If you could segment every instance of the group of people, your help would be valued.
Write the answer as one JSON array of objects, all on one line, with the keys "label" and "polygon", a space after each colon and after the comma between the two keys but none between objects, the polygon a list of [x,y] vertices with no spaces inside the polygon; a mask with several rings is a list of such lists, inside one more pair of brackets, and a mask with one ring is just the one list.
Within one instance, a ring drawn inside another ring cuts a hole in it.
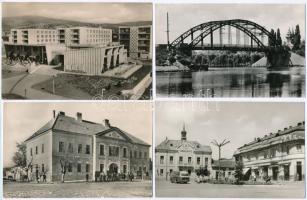
[{"label": "group of people", "polygon": [[103,182],[118,181],[122,180],[133,181],[134,179],[134,174],[132,172],[124,173],[118,173],[114,172],[112,173],[108,171],[109,172],[105,173],[103,171],[98,174],[96,174],[95,181]]}]

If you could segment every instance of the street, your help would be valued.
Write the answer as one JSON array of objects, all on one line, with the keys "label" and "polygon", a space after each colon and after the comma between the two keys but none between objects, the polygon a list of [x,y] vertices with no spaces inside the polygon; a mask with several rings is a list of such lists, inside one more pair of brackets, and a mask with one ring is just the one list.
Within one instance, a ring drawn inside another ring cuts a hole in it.
[{"label": "street", "polygon": [[9,182],[3,184],[3,196],[6,198],[69,198],[73,197],[77,198],[100,197],[152,197],[152,188],[151,181],[136,181],[134,182],[108,182],[96,183],[92,182],[88,183],[83,182],[75,183],[45,183],[47,184],[39,183],[27,183]]},{"label": "street", "polygon": [[203,183],[199,184],[193,181],[187,184],[179,184],[171,183],[167,181],[160,179],[156,179],[156,197],[195,197],[204,198],[304,198],[305,194],[304,186],[304,182],[290,182],[281,184],[265,185],[237,185],[219,184],[215,184]]}]

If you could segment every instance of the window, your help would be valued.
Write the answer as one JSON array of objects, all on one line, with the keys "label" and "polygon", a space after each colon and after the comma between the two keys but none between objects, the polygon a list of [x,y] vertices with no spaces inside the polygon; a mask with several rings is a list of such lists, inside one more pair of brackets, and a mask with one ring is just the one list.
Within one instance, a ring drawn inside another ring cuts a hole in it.
[{"label": "window", "polygon": [[127,165],[123,165],[123,173],[126,173],[127,171]]},{"label": "window", "polygon": [[45,170],[44,165],[43,163],[41,167],[42,168],[42,172],[46,171]]},{"label": "window", "polygon": [[273,158],[276,156],[276,151],[273,147],[270,151],[270,157]]},{"label": "window", "polygon": [[139,158],[142,158],[142,152],[140,150],[139,154]]},{"label": "window", "polygon": [[113,146],[109,146],[109,156],[119,156],[119,147]]},{"label": "window", "polygon": [[257,161],[258,159],[258,154],[256,152],[255,157]]},{"label": "window", "polygon": [[86,154],[90,154],[90,145],[86,145]]},{"label": "window", "polygon": [[78,147],[78,154],[82,153],[82,144],[79,144]]},{"label": "window", "polygon": [[160,169],[160,175],[163,175],[163,169]]},{"label": "window", "polygon": [[30,156],[33,156],[33,152],[31,147],[30,152]]},{"label": "window", "polygon": [[197,165],[200,165],[200,157],[197,157]]},{"label": "window", "polygon": [[247,160],[250,161],[250,155],[247,155]]},{"label": "window", "polygon": [[164,164],[164,156],[160,156],[160,164]]},{"label": "window", "polygon": [[68,172],[72,172],[72,163],[70,161],[68,164]]},{"label": "window", "polygon": [[78,163],[77,166],[77,172],[81,172],[81,163]]},{"label": "window", "polygon": [[130,158],[132,158],[132,151],[130,151]]},{"label": "window", "polygon": [[183,157],[181,155],[179,158],[179,162],[181,165],[183,161]]},{"label": "window", "polygon": [[268,155],[267,151],[264,151],[264,158],[265,160],[268,156]]},{"label": "window", "polygon": [[90,165],[88,164],[86,164],[86,172],[88,173],[90,170]]},{"label": "window", "polygon": [[191,164],[191,157],[188,157],[188,163]]},{"label": "window", "polygon": [[42,153],[44,153],[44,144],[42,144]]},{"label": "window", "polygon": [[290,154],[290,150],[289,146],[286,146],[286,152],[288,156]]},{"label": "window", "polygon": [[301,152],[301,145],[299,144],[296,145],[297,151]]},{"label": "window", "polygon": [[61,142],[60,140],[59,145],[59,152],[64,152],[64,142]]},{"label": "window", "polygon": [[123,148],[123,157],[126,158],[127,156],[127,149],[125,148]]},{"label": "window", "polygon": [[170,164],[173,164],[173,156],[170,156]]},{"label": "window", "polygon": [[100,145],[100,155],[104,155],[104,145]]},{"label": "window", "polygon": [[35,153],[37,156],[38,152],[38,146],[36,146],[35,149]]},{"label": "window", "polygon": [[137,151],[134,151],[134,158],[137,158]]},{"label": "window", "polygon": [[100,164],[100,172],[103,172],[104,170],[104,164]]},{"label": "window", "polygon": [[73,144],[71,143],[69,143],[68,150],[69,153],[73,153]]},{"label": "window", "polygon": [[147,152],[144,152],[144,158],[147,158]]},{"label": "window", "polygon": [[205,161],[205,165],[208,166],[208,158],[206,156]]}]

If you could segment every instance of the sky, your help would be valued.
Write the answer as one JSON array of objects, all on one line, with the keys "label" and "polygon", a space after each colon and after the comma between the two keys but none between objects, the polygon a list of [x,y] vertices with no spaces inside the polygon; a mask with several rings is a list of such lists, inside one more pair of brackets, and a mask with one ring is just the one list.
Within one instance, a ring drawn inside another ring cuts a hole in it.
[{"label": "sky", "polygon": [[166,29],[167,31],[166,19],[167,11],[169,14],[170,43],[171,42],[187,30],[202,23],[216,20],[243,19],[255,22],[269,30],[272,28],[276,30],[280,28],[282,39],[284,40],[289,28],[294,28],[298,23],[300,27],[302,38],[305,38],[305,33],[302,32],[305,28],[305,4],[274,4],[276,5],[268,4],[195,4],[160,4],[155,6],[156,44],[167,44]]},{"label": "sky", "polygon": [[3,13],[3,17],[30,16],[39,16],[53,18],[86,22],[93,23],[115,23],[135,21],[152,21],[152,5],[148,3],[32,3],[22,3],[3,3],[2,8]]},{"label": "sky", "polygon": [[213,153],[212,155],[214,159],[218,159],[218,148],[210,143],[215,139],[220,143],[225,139],[231,142],[222,148],[222,153],[221,157],[226,158],[231,158],[235,150],[241,146],[252,141],[257,137],[262,137],[267,134],[276,132],[290,126],[294,126],[299,122],[304,121],[304,103],[295,102],[297,103],[281,102],[266,103],[260,102],[213,102],[186,101],[182,102],[156,102],[155,111],[156,129],[155,142],[156,146],[166,139],[180,140],[183,123],[187,132],[187,139],[200,142],[203,145],[210,145]]},{"label": "sky", "polygon": [[75,117],[77,112],[81,112],[83,119],[99,123],[103,123],[103,119],[109,119],[112,126],[116,126],[125,131],[137,137],[150,144],[152,144],[152,110],[151,103],[146,103],[142,102],[138,103],[128,102],[122,103],[118,102],[114,103],[74,103],[70,102],[64,103],[25,103],[12,102],[4,104],[3,124],[4,126],[3,144],[4,154],[3,163],[5,167],[13,165],[12,158],[16,149],[16,142],[22,142],[25,140],[50,120],[53,118],[53,110],[60,111],[64,111],[66,115]]}]

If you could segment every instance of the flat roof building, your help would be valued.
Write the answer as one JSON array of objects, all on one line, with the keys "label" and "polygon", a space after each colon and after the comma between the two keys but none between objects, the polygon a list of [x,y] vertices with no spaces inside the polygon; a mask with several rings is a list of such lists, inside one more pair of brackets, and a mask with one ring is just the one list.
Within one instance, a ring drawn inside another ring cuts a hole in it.
[{"label": "flat roof building", "polygon": [[243,171],[246,179],[253,177],[259,180],[266,180],[268,176],[275,181],[300,181],[305,179],[305,168],[304,164],[305,155],[304,151],[305,147],[305,122],[299,122],[295,127],[290,126],[278,131],[275,133],[271,133],[261,138],[255,138],[253,141],[238,148],[234,155],[237,162],[241,161],[244,167]]},{"label": "flat roof building", "polygon": [[120,44],[124,45],[125,47],[128,51],[128,57],[130,57],[136,59],[152,59],[152,27],[151,25],[148,25],[144,26],[120,26],[119,29],[119,40]]},{"label": "flat roof building", "polygon": [[11,29],[9,41],[9,43],[14,44],[27,44],[31,45],[46,44],[57,44],[58,42],[58,35],[56,30],[54,29]]},{"label": "flat roof building", "polygon": [[27,161],[27,166],[30,166],[29,175],[30,179],[35,180],[36,173],[40,174],[45,173],[47,177],[47,181],[60,181],[63,173],[65,173],[64,179],[67,181],[86,180],[86,176],[91,180],[95,180],[95,174],[102,172],[106,174],[114,174],[122,173],[126,174],[129,172],[140,175],[148,174],[149,170],[149,159],[150,145],[138,138],[110,124],[109,120],[105,119],[103,124],[87,121],[82,118],[82,113],[77,113],[75,117],[66,116],[64,112],[55,113],[54,110],[52,119],[34,133],[25,141],[27,149],[26,155]]}]

